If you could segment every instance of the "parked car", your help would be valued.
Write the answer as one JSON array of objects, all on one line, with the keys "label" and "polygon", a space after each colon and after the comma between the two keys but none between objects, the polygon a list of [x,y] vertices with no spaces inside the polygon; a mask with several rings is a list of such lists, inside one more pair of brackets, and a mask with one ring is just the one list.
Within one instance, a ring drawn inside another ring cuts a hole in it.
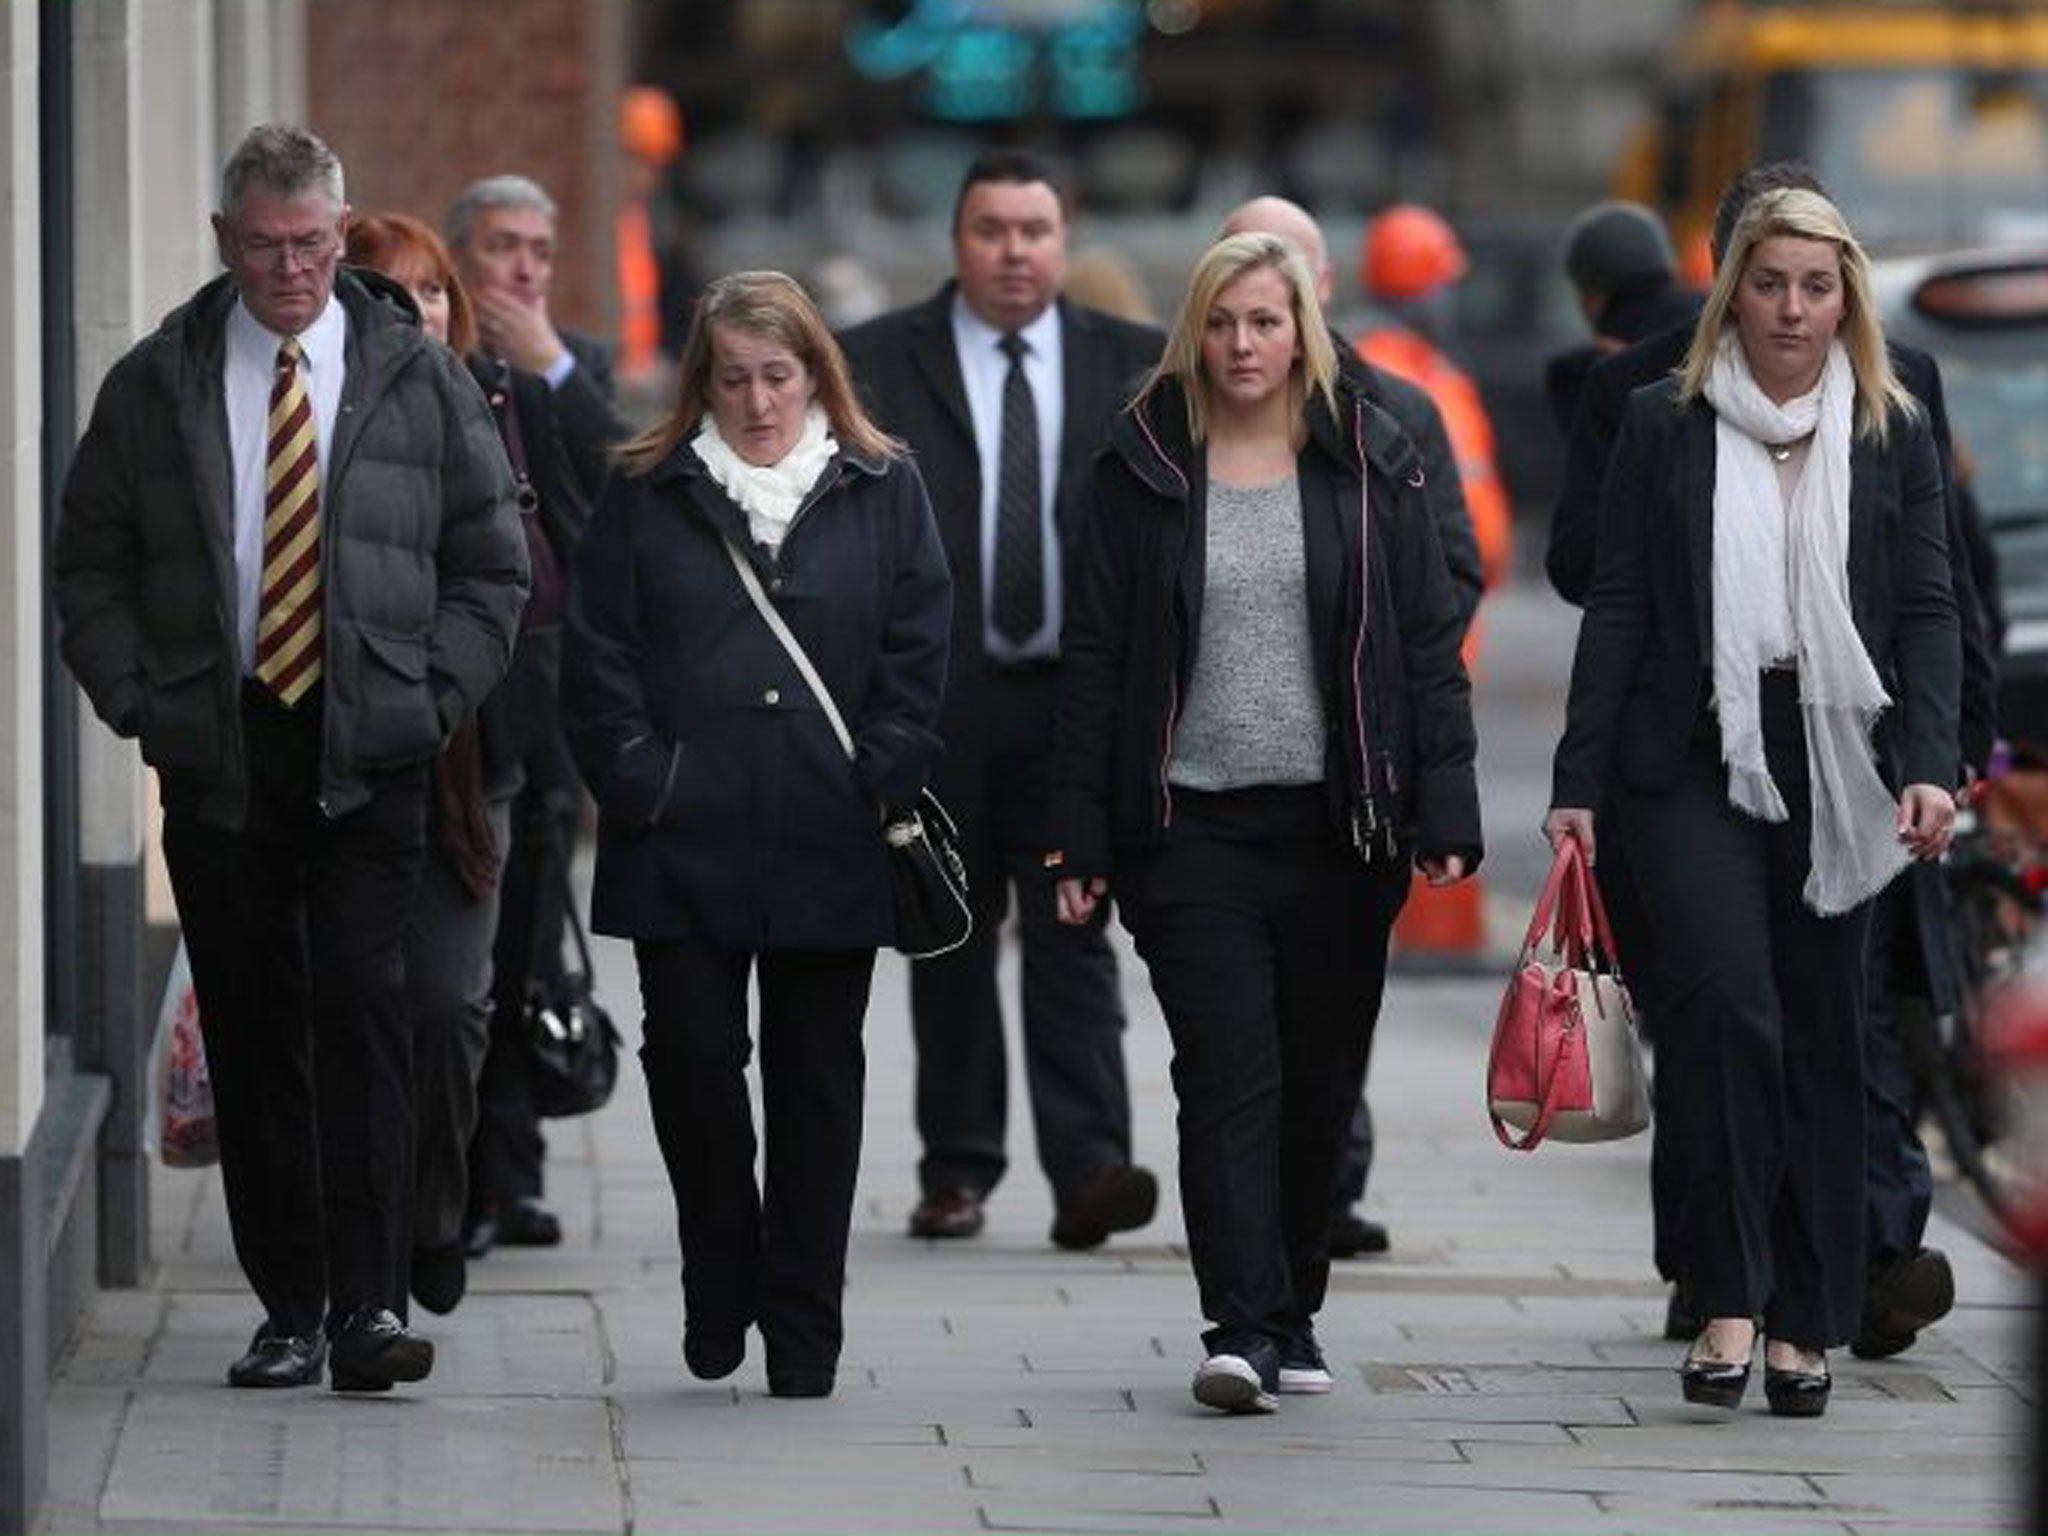
[{"label": "parked car", "polygon": [[2027,246],[1880,261],[1875,272],[1879,307],[1890,337],[1928,350],[1939,364],[1961,469],[1966,473],[1997,561],[2007,630],[2001,667],[2000,710],[2004,735],[2048,744],[2048,246]]}]

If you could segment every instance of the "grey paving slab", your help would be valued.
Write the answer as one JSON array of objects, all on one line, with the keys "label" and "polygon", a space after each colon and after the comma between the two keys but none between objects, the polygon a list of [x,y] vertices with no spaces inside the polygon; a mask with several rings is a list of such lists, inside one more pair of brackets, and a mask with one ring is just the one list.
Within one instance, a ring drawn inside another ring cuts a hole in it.
[{"label": "grey paving slab", "polygon": [[223,1391],[165,1391],[137,1398],[125,1421],[97,1511],[105,1528],[154,1523],[202,1530],[235,1527],[290,1529],[310,1524],[378,1530],[419,1529],[598,1532],[621,1529],[623,1508],[607,1409],[600,1403],[394,1395],[378,1399],[311,1393],[238,1393]]}]

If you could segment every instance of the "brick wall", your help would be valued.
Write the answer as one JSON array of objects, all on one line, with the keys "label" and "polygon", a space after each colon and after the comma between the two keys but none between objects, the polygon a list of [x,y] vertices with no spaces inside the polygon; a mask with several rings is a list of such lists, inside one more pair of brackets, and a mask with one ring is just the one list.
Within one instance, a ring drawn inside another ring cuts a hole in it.
[{"label": "brick wall", "polygon": [[477,177],[509,170],[529,175],[545,186],[561,208],[554,310],[558,322],[609,337],[616,329],[611,230],[615,181],[613,124],[624,51],[624,6],[616,0],[308,0],[307,13],[308,123],[342,156],[354,209],[407,211],[439,227],[452,196]]}]

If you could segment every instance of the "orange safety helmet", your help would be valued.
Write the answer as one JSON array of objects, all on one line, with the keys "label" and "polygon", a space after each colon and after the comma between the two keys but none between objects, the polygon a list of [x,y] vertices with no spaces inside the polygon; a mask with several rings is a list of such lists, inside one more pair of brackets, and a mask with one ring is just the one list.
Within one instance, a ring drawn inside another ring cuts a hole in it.
[{"label": "orange safety helmet", "polygon": [[1432,209],[1416,204],[1396,204],[1384,210],[1367,224],[1360,259],[1359,282],[1369,296],[1387,298],[1413,298],[1460,279],[1469,271],[1469,261],[1452,227]]},{"label": "orange safety helmet", "polygon": [[666,90],[656,86],[639,85],[628,88],[622,95],[619,106],[618,131],[621,146],[636,157],[656,165],[664,165],[674,160],[682,151],[684,140],[682,115],[674,100]]}]

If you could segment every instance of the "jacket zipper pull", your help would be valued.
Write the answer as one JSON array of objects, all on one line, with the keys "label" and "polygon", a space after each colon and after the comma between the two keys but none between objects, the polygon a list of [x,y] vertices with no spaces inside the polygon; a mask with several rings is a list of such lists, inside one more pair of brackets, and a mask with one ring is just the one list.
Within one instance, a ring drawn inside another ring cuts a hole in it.
[{"label": "jacket zipper pull", "polygon": [[1351,815],[1351,835],[1355,851],[1369,863],[1374,859],[1376,851],[1375,842],[1378,831],[1378,818],[1372,797],[1368,793],[1361,802],[1354,803]]}]

